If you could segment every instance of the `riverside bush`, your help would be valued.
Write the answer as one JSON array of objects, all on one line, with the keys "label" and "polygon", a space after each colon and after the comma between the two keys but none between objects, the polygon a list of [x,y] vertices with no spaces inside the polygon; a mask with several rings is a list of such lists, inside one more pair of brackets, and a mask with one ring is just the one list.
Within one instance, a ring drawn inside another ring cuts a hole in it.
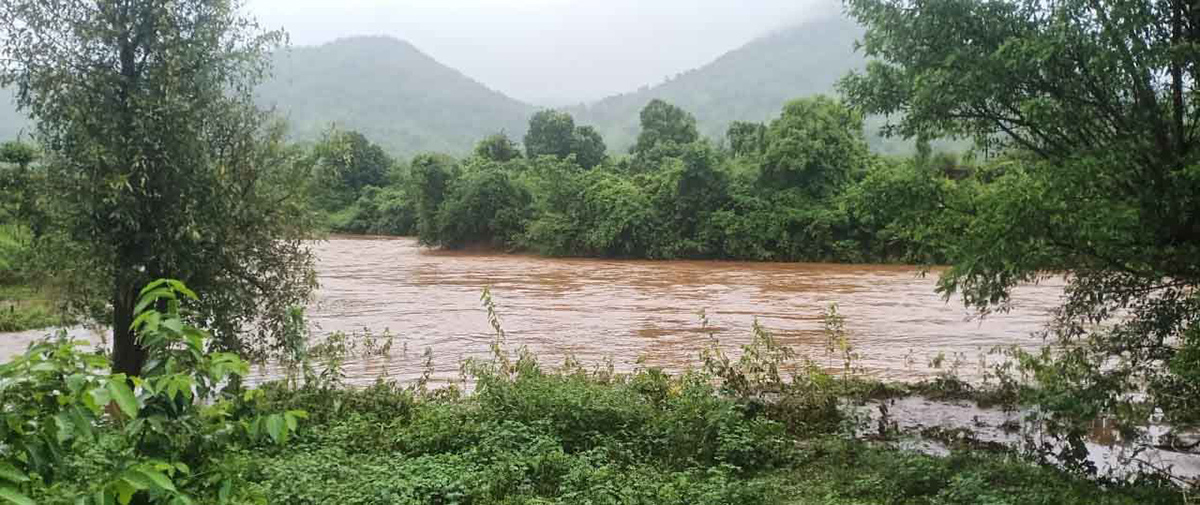
[{"label": "riverside bush", "polygon": [[228,499],[238,477],[213,468],[195,472],[228,447],[251,446],[267,441],[284,444],[306,414],[298,409],[275,413],[256,408],[258,393],[240,391],[237,380],[248,372],[248,365],[232,353],[206,353],[207,333],[185,322],[184,300],[193,301],[198,297],[178,281],[159,280],[143,288],[132,325],[151,356],[138,377],[107,373],[112,365],[106,356],[81,350],[83,342],[70,340],[65,334],[31,345],[26,352],[0,367],[0,411],[5,415],[0,427],[0,501],[21,505],[37,503],[111,504],[148,503],[191,503],[190,494],[209,490]]}]

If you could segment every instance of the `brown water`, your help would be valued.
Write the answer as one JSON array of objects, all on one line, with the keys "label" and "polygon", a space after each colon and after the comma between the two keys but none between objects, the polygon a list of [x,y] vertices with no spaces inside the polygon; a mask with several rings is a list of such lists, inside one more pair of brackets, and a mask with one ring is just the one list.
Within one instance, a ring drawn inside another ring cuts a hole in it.
[{"label": "brown water", "polygon": [[957,301],[948,303],[933,291],[936,273],[922,278],[914,267],[898,266],[690,261],[631,261],[545,258],[489,253],[451,253],[420,248],[413,239],[336,238],[317,246],[321,289],[310,316],[321,332],[389,329],[398,339],[391,357],[356,363],[349,371],[353,379],[372,380],[382,372],[401,379],[420,374],[423,350],[431,347],[438,377],[456,377],[460,361],[469,356],[485,356],[493,335],[480,301],[481,288],[490,285],[510,346],[526,345],[548,363],[558,363],[571,354],[584,363],[598,363],[610,357],[619,369],[629,369],[640,357],[645,365],[680,370],[697,363],[698,353],[710,343],[696,312],[704,308],[716,337],[732,352],[747,340],[755,317],[786,344],[825,363],[826,359],[821,310],[837,302],[864,369],[881,377],[907,379],[929,374],[928,359],[942,351],[950,357],[961,352],[972,364],[961,371],[969,375],[977,357],[997,345],[1039,346],[1040,340],[1030,335],[1045,323],[1048,309],[1057,305],[1063,288],[1059,282],[1019,288],[1012,312],[978,320]]},{"label": "brown water", "polygon": [[[1039,346],[1042,341],[1030,335],[1046,322],[1048,309],[1058,304],[1063,285],[1054,281],[1017,289],[1012,312],[977,319],[956,300],[947,302],[933,291],[936,273],[923,278],[915,267],[897,266],[689,261],[631,261],[545,258],[491,253],[451,253],[420,248],[413,239],[336,237],[316,246],[321,288],[309,314],[318,336],[334,331],[387,330],[397,338],[389,356],[353,360],[345,369],[352,382],[369,382],[381,376],[407,380],[421,375],[424,349],[432,349],[437,379],[456,379],[463,358],[486,355],[493,335],[480,301],[481,288],[490,285],[510,346],[528,346],[546,363],[558,364],[569,355],[592,365],[611,357],[618,370],[631,369],[640,357],[645,365],[676,371],[697,364],[699,352],[709,344],[708,331],[703,330],[696,311],[706,310],[714,336],[731,352],[747,341],[755,318],[788,345],[822,363],[841,366],[826,356],[821,311],[837,302],[864,370],[888,379],[912,379],[934,373],[927,363],[938,353],[963,356],[968,363],[959,372],[966,377],[978,371],[977,358],[998,345]],[[0,358],[21,350],[28,340],[46,332],[0,335]],[[259,370],[260,377],[275,374],[270,367]]]}]

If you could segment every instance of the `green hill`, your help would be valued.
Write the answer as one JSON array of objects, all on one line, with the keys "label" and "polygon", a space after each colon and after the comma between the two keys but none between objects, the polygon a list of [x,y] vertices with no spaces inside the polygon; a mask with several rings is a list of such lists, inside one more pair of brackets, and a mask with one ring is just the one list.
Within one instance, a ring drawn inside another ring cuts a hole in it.
[{"label": "green hill", "polygon": [[[289,48],[274,55],[274,76],[258,88],[259,104],[273,108],[289,122],[294,140],[315,140],[332,124],[359,131],[395,155],[408,156],[429,150],[463,155],[482,137],[502,130],[518,141],[524,134],[529,116],[538,108],[503,95],[424,54],[409,43],[389,37],[353,37],[318,46]],[[862,30],[844,18],[828,18],[777,31],[721,56],[708,65],[681,74],[661,84],[568,109],[579,123],[597,126],[613,154],[626,151],[637,136],[639,111],[651,100],[658,97],[694,113],[704,136],[721,140],[731,121],[765,121],[776,116],[789,99],[819,93],[833,93],[836,80],[865,63],[853,47]],[[0,140],[12,138],[28,123],[12,110],[8,93],[0,89]],[[868,137],[877,152],[909,151],[909,142],[880,140],[874,133],[879,121],[869,121]]]},{"label": "green hill", "polygon": [[[863,33],[862,29],[846,18],[834,17],[802,24],[774,32],[727,53],[707,65],[681,74],[661,84],[569,109],[580,123],[596,125],[612,151],[622,152],[632,145],[638,133],[638,113],[650,100],[658,98],[679,106],[695,115],[702,134],[714,139],[722,139],[731,121],[765,121],[777,116],[785,103],[791,99],[819,93],[833,94],[836,82],[848,73],[866,65],[863,56],[854,49],[855,42]],[[867,135],[875,149],[886,152],[908,149],[908,143],[885,141],[874,134],[880,121],[871,120]]]},{"label": "green hill", "polygon": [[257,95],[262,105],[275,107],[290,123],[294,137],[300,139],[317,138],[332,122],[343,128],[357,130],[395,154],[410,155],[427,150],[461,154],[467,152],[477,140],[502,129],[517,137],[523,134],[526,123],[534,108],[496,92],[433,59],[406,42],[387,37],[358,37],[344,39],[320,46],[293,48],[274,55],[274,77],[259,88]]}]

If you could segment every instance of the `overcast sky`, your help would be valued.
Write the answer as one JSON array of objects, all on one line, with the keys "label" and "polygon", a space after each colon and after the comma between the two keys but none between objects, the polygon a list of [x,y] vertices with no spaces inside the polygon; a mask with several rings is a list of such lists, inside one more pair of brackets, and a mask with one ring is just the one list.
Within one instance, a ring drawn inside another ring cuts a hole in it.
[{"label": "overcast sky", "polygon": [[556,105],[591,100],[660,82],[666,77],[705,64],[718,56],[772,30],[807,19],[837,12],[839,4],[826,0],[247,0],[247,8],[268,28],[283,27],[289,32],[293,45],[313,45],[352,35],[391,35],[406,40],[438,60],[512,97],[542,105]]}]

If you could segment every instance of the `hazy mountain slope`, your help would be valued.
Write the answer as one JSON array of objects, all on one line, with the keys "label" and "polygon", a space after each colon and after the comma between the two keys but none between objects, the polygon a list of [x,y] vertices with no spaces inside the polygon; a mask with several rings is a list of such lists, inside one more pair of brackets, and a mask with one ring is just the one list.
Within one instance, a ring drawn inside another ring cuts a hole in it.
[{"label": "hazy mountain slope", "polygon": [[467,152],[478,139],[503,129],[516,139],[523,135],[526,123],[534,108],[496,92],[433,59],[406,42],[386,37],[358,37],[343,39],[322,46],[293,48],[274,55],[274,77],[258,88],[257,95],[261,105],[275,107],[289,122],[294,139],[315,139],[334,121],[341,128],[356,129],[394,154],[410,155],[427,150],[461,154]]},{"label": "hazy mountain slope", "polygon": [[24,132],[27,141],[32,126],[26,115],[16,112],[16,106],[14,102],[14,92],[10,89],[0,88],[0,142],[4,142],[15,139],[20,133]]},{"label": "hazy mountain slope", "polygon": [[[835,83],[850,71],[864,67],[864,56],[854,51],[854,41],[862,35],[862,29],[848,20],[839,17],[810,22],[776,32],[751,42],[722,56],[708,65],[679,75],[664,83],[632,93],[619,95],[571,109],[580,123],[596,125],[606,140],[611,152],[622,152],[632,144],[638,132],[638,113],[651,99],[660,98],[679,106],[695,115],[702,133],[713,139],[723,138],[730,122],[737,120],[764,121],[777,116],[785,103],[791,99],[819,93],[833,94]],[[872,144],[886,151],[897,148],[872,138]],[[868,127],[868,137],[873,137],[874,128]]]},{"label": "hazy mountain slope", "polygon": [[[357,130],[395,155],[409,156],[419,152],[430,151],[464,154],[480,139],[501,129],[519,139],[534,108],[496,92],[439,63],[404,41],[381,37],[344,38],[318,47],[301,47],[284,50],[273,56],[275,66],[273,76],[259,87],[255,95],[262,106],[275,108],[277,113],[288,120],[292,138],[299,140],[315,140],[334,122],[340,128]],[[10,140],[29,124],[26,118],[15,111],[10,90],[0,89],[0,141]]]},{"label": "hazy mountain slope", "polygon": [[[290,48],[274,55],[274,74],[255,93],[262,106],[272,107],[289,122],[293,140],[314,140],[335,122],[342,129],[356,129],[395,155],[408,156],[428,150],[463,155],[481,138],[502,129],[519,142],[525,131],[529,117],[537,108],[505,96],[434,60],[408,43],[389,37],[359,37],[342,39],[320,46]],[[654,86],[568,109],[580,124],[596,125],[613,155],[625,151],[637,137],[639,112],[651,99],[662,98],[696,115],[703,135],[721,140],[730,122],[737,120],[762,121],[775,117],[788,100],[817,93],[833,93],[836,81],[865,62],[852,46],[863,31],[847,19],[829,18],[775,32],[727,53],[709,64]],[[13,138],[28,123],[12,109],[8,92],[0,89],[0,141]],[[878,126],[868,126],[868,137],[876,151],[892,152],[911,149],[911,143],[898,140],[884,141],[872,134]]]}]

